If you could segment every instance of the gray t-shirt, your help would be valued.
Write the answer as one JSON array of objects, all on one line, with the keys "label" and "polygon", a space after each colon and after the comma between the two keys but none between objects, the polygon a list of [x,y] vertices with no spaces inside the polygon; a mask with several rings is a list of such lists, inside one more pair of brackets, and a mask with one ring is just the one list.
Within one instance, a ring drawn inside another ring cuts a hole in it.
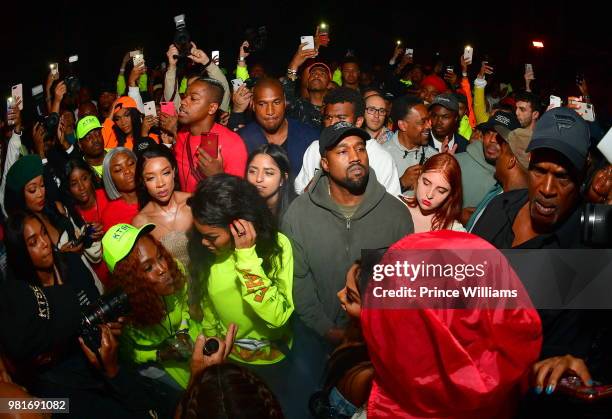
[{"label": "gray t-shirt", "polygon": [[399,142],[398,136],[398,132],[395,132],[390,140],[383,144],[382,146],[392,157],[397,167],[400,178],[409,167],[420,164],[422,159],[423,162],[439,152],[430,146],[421,146],[410,149],[408,149]]}]

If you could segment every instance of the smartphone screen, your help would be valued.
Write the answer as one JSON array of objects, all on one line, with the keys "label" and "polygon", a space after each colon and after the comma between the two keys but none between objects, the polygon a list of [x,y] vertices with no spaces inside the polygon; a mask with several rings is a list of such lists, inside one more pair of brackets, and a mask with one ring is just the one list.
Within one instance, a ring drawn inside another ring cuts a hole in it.
[{"label": "smartphone screen", "polygon": [[413,57],[413,49],[409,48],[406,48],[405,53],[405,55],[407,55],[411,57]]},{"label": "smartphone screen", "polygon": [[211,133],[202,134],[200,141],[200,146],[207,154],[216,159],[218,156],[218,134],[210,132]]},{"label": "smartphone screen", "polygon": [[78,55],[72,55],[74,56],[70,56],[68,62],[71,63],[77,62],[79,58],[78,59]]},{"label": "smartphone screen", "polygon": [[132,57],[133,61],[134,67],[138,67],[144,64],[144,57],[140,52]]},{"label": "smartphone screen", "polygon": [[220,52],[217,50],[213,51],[212,51],[211,55],[211,59],[214,61],[217,61],[217,65],[218,64],[221,62],[219,61],[220,57]]},{"label": "smartphone screen", "polygon": [[311,50],[315,48],[314,43],[314,37],[312,36],[301,36],[300,41],[301,45],[302,43],[306,43],[306,44],[303,48],[303,50]]},{"label": "smartphone screen", "polygon": [[161,102],[160,105],[160,109],[161,113],[164,113],[172,116],[176,116],[176,110],[173,102]]}]

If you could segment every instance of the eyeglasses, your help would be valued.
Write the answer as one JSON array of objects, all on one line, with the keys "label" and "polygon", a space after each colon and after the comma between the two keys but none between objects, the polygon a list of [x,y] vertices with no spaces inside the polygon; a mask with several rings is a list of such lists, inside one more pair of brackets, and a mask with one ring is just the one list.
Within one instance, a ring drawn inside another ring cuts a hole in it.
[{"label": "eyeglasses", "polygon": [[373,115],[377,114],[380,116],[386,116],[387,112],[388,111],[384,108],[366,107],[365,109],[368,114]]}]

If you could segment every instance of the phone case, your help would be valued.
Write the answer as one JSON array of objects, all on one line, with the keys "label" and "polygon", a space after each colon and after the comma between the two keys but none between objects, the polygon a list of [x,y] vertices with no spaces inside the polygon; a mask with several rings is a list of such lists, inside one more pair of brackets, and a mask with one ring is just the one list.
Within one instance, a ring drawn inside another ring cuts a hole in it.
[{"label": "phone case", "polygon": [[134,55],[133,58],[134,67],[138,67],[142,65],[144,62],[144,56],[139,54],[138,55]]},{"label": "phone case", "polygon": [[464,49],[464,59],[466,62],[467,63],[471,63],[473,56],[473,48],[469,47],[468,47]]},{"label": "phone case", "polygon": [[218,156],[218,135],[215,133],[208,133],[202,135],[200,141],[200,146],[207,154],[216,159]]},{"label": "phone case", "polygon": [[173,102],[161,102],[160,105],[160,110],[161,112],[169,115],[174,116],[176,115],[176,110]]},{"label": "phone case", "polygon": [[232,86],[234,90],[234,91],[238,89],[244,82],[242,79],[233,79],[232,81],[231,79]]},{"label": "phone case", "polygon": [[12,95],[10,95],[14,98],[15,102],[17,102],[17,98],[21,98],[21,104],[20,104],[18,109],[23,110],[23,84],[19,84],[12,87]]},{"label": "phone case", "polygon": [[302,36],[300,39],[300,43],[307,43],[303,48],[303,50],[309,50],[314,49],[314,37],[312,36]]},{"label": "phone case", "polygon": [[565,377],[560,380],[558,387],[559,391],[574,397],[587,401],[593,401],[604,398],[612,397],[612,385],[604,385],[596,381],[592,387],[584,386],[578,377]]},{"label": "phone case", "polygon": [[551,95],[550,98],[550,105],[556,108],[557,107],[561,107],[561,98],[553,95]]},{"label": "phone case", "polygon": [[153,116],[157,116],[156,110],[155,103],[154,101],[152,101],[144,103],[144,112],[145,116],[149,116],[149,115]]}]

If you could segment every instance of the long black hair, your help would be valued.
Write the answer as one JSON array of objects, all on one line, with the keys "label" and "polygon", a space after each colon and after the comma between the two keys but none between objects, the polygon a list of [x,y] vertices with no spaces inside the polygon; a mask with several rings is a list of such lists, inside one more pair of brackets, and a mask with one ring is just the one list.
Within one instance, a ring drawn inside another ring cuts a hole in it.
[{"label": "long black hair", "polygon": [[[140,112],[135,108],[126,108],[128,111],[131,119],[132,127],[132,133],[133,143],[135,146],[137,140],[141,135],[142,121]],[[128,135],[123,132],[115,123],[112,128],[116,136],[118,146],[123,147],[127,141]]]},{"label": "long black hair", "polygon": [[[47,192],[49,189],[49,182],[55,181],[44,176],[43,177],[45,188],[45,205],[41,213],[47,216],[52,225],[58,230],[60,236],[65,231],[68,235],[70,240],[76,240],[76,235],[70,217],[75,221],[77,227],[81,227],[83,223],[80,217],[75,217],[75,211],[62,203],[65,206],[68,216],[61,213],[57,206],[57,203],[49,199],[49,195]],[[26,207],[25,196],[25,186],[18,191],[15,191],[10,188],[6,188],[5,193],[5,210],[9,216],[16,213],[26,211],[31,211]]]},{"label": "long black hair", "polygon": [[138,199],[139,209],[143,208],[152,200],[146,188],[143,177],[143,170],[147,160],[155,158],[164,158],[168,160],[174,173],[174,191],[180,190],[180,184],[178,176],[178,167],[176,159],[171,151],[166,146],[157,144],[151,144],[143,151],[139,153],[136,166],[136,190]]},{"label": "long black hair", "polygon": [[[187,202],[191,208],[194,218],[198,223],[227,229],[234,220],[243,219],[252,222],[256,232],[256,253],[262,260],[262,266],[267,275],[273,280],[282,268],[281,261],[282,249],[278,243],[278,231],[276,219],[268,208],[265,201],[259,194],[256,188],[245,180],[236,176],[225,174],[220,174],[207,178],[199,183],[194,194]],[[215,256],[202,245],[202,237],[194,226],[189,233],[189,240],[190,272],[192,276],[191,296],[192,308],[196,305],[200,305],[203,297],[203,290],[202,283],[207,280]]]},{"label": "long black hair", "polygon": [[[44,223],[36,214],[28,210],[23,211],[18,211],[10,215],[5,225],[5,233],[4,242],[6,247],[7,259],[7,265],[9,269],[9,273],[17,280],[22,280],[34,285],[40,285],[39,280],[26,243],[24,235],[25,221],[30,218],[38,220],[46,231]],[[54,262],[64,278],[65,268],[59,257],[56,249],[52,245]]]},{"label": "long black hair", "polygon": [[85,224],[85,222],[80,215],[75,209],[78,205],[76,201],[73,197],[70,191],[70,176],[75,169],[79,169],[86,172],[90,175],[91,180],[94,191],[102,187],[101,179],[100,177],[87,162],[80,158],[71,158],[64,167],[63,178],[61,184],[62,200],[65,206],[68,207],[71,214],[77,225]]},{"label": "long black hair", "polygon": [[248,175],[248,168],[252,161],[257,155],[262,154],[270,156],[278,167],[280,171],[283,182],[279,189],[279,198],[277,204],[277,209],[276,213],[277,219],[281,219],[283,215],[296,195],[294,189],[291,184],[290,162],[286,152],[281,146],[274,144],[263,144],[253,151],[249,156],[246,165],[246,170]]}]

